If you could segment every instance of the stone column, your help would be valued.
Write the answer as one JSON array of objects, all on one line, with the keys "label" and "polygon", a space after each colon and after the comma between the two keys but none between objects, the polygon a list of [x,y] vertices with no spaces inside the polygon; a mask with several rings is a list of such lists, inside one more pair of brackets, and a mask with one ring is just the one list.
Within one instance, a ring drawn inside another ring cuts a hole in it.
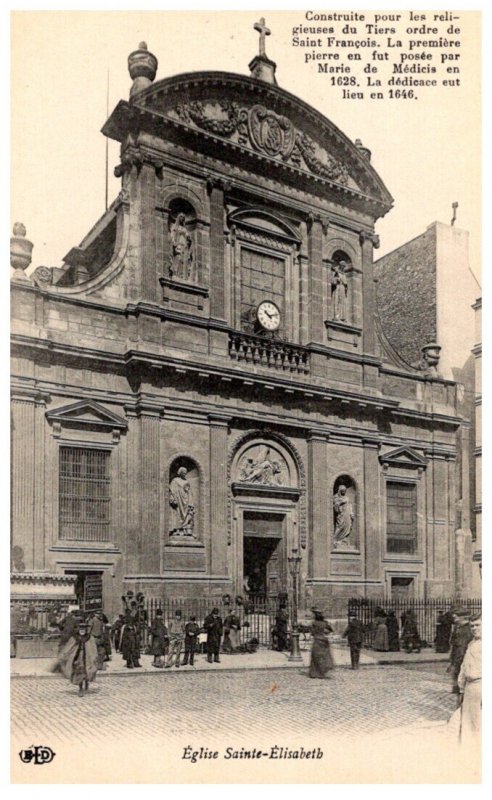
[{"label": "stone column", "polygon": [[140,233],[140,247],[141,255],[140,259],[141,275],[141,296],[144,301],[156,302],[158,298],[158,271],[155,230],[156,226],[156,167],[151,163],[144,161],[140,168],[137,180],[139,204],[138,212]]},{"label": "stone column", "polygon": [[35,403],[33,398],[15,398],[12,402],[12,454],[11,458],[12,480],[12,506],[11,510],[12,524],[12,546],[15,557],[13,568],[29,572],[35,569],[34,557],[35,549],[34,510],[35,452],[34,448],[35,434]]},{"label": "stone column", "polygon": [[381,517],[380,513],[381,503],[381,481],[380,477],[381,471],[378,456],[379,447],[376,443],[364,441],[363,445],[364,483],[364,523],[360,546],[364,556],[365,579],[370,580],[381,580],[381,536],[386,534],[381,529]]},{"label": "stone column", "polygon": [[127,483],[122,488],[124,495],[120,498],[126,511],[125,533],[122,544],[122,548],[124,560],[124,574],[134,574],[139,571],[141,545],[140,538],[140,508],[142,500],[140,495],[141,465],[140,443],[141,439],[140,421],[134,410],[127,409],[128,429],[126,438],[127,470]]},{"label": "stone column", "polygon": [[362,273],[363,328],[363,352],[369,354],[375,354],[376,348],[375,318],[376,308],[376,294],[374,278],[373,261],[373,246],[379,246],[379,240],[374,235],[361,230],[360,234]]},{"label": "stone column", "polygon": [[159,437],[160,411],[146,410],[140,413],[140,428],[141,432],[140,445],[141,524],[140,539],[140,561],[139,570],[146,574],[160,574],[160,500],[161,496],[160,473],[160,458]]},{"label": "stone column", "polygon": [[46,404],[44,399],[36,398],[34,414],[34,434],[35,432],[33,457],[34,465],[34,518],[33,522],[34,528],[34,569],[41,571],[46,568],[45,516],[45,474],[46,466],[45,439],[47,424],[45,415]]},{"label": "stone column", "polygon": [[225,280],[224,264],[225,260],[224,221],[224,187],[223,182],[209,181],[210,201],[210,314],[212,318],[225,319],[226,313]]},{"label": "stone column", "polygon": [[209,563],[210,574],[216,576],[223,576],[227,574],[228,523],[227,516],[228,487],[227,480],[228,432],[228,417],[212,413],[209,417],[210,431],[210,459],[209,463],[210,485],[210,544]]},{"label": "stone column", "polygon": [[322,274],[322,249],[323,233],[322,222],[318,217],[311,221],[308,240],[309,266],[309,316],[310,322],[309,329],[311,342],[324,343],[323,299]]},{"label": "stone column", "polygon": [[308,462],[309,510],[309,529],[310,533],[309,550],[309,577],[316,578],[326,578],[329,574],[329,558],[330,548],[328,519],[329,509],[329,496],[327,484],[327,435],[311,429],[308,440]]}]

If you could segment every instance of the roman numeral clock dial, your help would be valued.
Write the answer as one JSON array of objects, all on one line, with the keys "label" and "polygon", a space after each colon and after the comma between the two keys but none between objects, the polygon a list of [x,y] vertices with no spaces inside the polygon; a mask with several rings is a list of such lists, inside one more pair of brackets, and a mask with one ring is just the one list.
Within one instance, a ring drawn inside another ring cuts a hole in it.
[{"label": "roman numeral clock dial", "polygon": [[257,308],[257,320],[262,329],[266,331],[274,331],[279,328],[281,319],[280,311],[277,305],[271,301],[262,301]]}]

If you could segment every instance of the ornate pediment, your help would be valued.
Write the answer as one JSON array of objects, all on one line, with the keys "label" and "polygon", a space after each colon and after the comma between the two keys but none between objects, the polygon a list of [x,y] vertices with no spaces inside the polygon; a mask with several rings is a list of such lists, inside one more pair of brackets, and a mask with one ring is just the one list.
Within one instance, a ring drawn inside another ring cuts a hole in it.
[{"label": "ornate pediment", "polygon": [[120,102],[103,128],[104,134],[124,143],[129,133],[135,142],[145,130],[154,138],[171,139],[230,161],[249,159],[248,168],[264,171],[268,162],[275,163],[277,178],[292,181],[298,176],[304,184],[326,182],[330,184],[330,189],[342,194],[346,202],[362,202],[366,208],[373,203],[375,216],[386,213],[392,205],[392,198],[370,163],[368,151],[350,140],[329,120],[313,108],[281,88],[250,77],[220,72],[199,72],[180,75],[157,82],[132,97],[132,103]]},{"label": "ornate pediment", "polygon": [[248,108],[234,101],[213,99],[208,101],[196,100],[179,104],[169,111],[169,115],[199,129],[222,137],[270,157],[312,173],[314,175],[345,185],[351,184],[353,188],[358,188],[355,180],[351,180],[346,166],[312,138],[296,127],[288,117],[277,113],[265,105],[256,104]]},{"label": "ornate pediment", "polygon": [[83,400],[51,410],[46,412],[46,417],[53,426],[55,433],[59,432],[61,427],[103,429],[115,432],[121,432],[127,430],[127,423],[125,419],[114,413],[109,411],[95,401],[90,401]]},{"label": "ornate pediment", "polygon": [[426,458],[420,455],[411,448],[402,446],[380,455],[379,460],[383,467],[383,468],[387,468],[388,466],[411,469],[417,469],[421,470],[426,468],[428,462]]}]

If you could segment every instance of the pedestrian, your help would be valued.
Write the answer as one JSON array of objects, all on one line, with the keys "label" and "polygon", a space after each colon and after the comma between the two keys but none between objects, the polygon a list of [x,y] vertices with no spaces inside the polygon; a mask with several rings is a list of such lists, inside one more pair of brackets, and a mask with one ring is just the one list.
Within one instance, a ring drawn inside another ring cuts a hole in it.
[{"label": "pedestrian", "polygon": [[106,655],[106,649],[104,639],[104,626],[103,615],[101,611],[93,611],[90,617],[89,628],[91,634],[96,642],[98,658],[98,669],[102,670],[106,669],[105,665]]},{"label": "pedestrian", "polygon": [[68,613],[59,625],[61,632],[59,643],[59,648],[66,644],[76,633],[80,622],[83,618],[83,613],[77,608],[71,608]]},{"label": "pedestrian", "polygon": [[170,644],[168,654],[166,659],[165,668],[171,668],[174,662],[176,668],[180,668],[180,663],[181,651],[183,646],[185,634],[185,626],[182,617],[182,613],[180,609],[176,609],[173,619],[171,619],[168,624],[168,632]]},{"label": "pedestrian", "polygon": [[397,618],[394,610],[389,610],[386,620],[386,624],[388,633],[388,637],[389,651],[393,652],[397,652],[400,650],[399,633],[399,627]]},{"label": "pedestrian", "polygon": [[159,668],[163,668],[164,666],[163,656],[167,655],[169,641],[168,632],[163,620],[163,611],[159,608],[156,612],[155,618],[150,628],[151,640],[151,652],[154,658],[152,666]]},{"label": "pedestrian", "polygon": [[281,602],[275,618],[276,648],[277,651],[281,652],[285,650],[287,646],[288,632],[288,614],[286,604]]},{"label": "pedestrian", "polygon": [[421,653],[421,642],[414,612],[411,608],[402,618],[403,622],[402,631],[402,637],[405,650],[407,653],[411,653],[415,650],[417,653]]},{"label": "pedestrian", "polygon": [[355,614],[349,612],[349,619],[347,628],[343,634],[343,638],[347,638],[350,650],[351,662],[351,668],[356,671],[359,667],[360,654],[364,638],[364,627],[362,622],[356,618]]},{"label": "pedestrian", "polygon": [[61,649],[52,670],[57,671],[61,670],[64,676],[74,685],[79,687],[79,697],[89,690],[89,683],[95,679],[98,667],[98,659],[97,646],[94,638],[90,632],[90,627],[82,618],[78,624],[77,629]]},{"label": "pedestrian", "polygon": [[311,628],[311,632],[313,639],[309,672],[310,678],[327,678],[331,677],[328,673],[333,670],[334,666],[328,634],[333,632],[332,626],[326,621],[322,612],[315,607],[312,611],[314,618]]},{"label": "pedestrian", "polygon": [[130,620],[131,621],[126,622],[122,629],[120,648],[123,658],[126,662],[127,668],[139,668],[143,665],[140,664],[140,655],[138,634],[134,622]]},{"label": "pedestrian", "polygon": [[196,618],[193,614],[185,625],[184,650],[183,666],[188,665],[188,661],[191,667],[194,665],[194,655],[197,649],[200,631],[200,627],[196,622]]},{"label": "pedestrian", "polygon": [[384,616],[379,616],[375,619],[376,631],[373,643],[373,649],[377,651],[387,652],[389,649],[389,644],[388,631],[386,623],[386,616],[383,611]]},{"label": "pedestrian", "polygon": [[473,638],[468,645],[462,663],[457,682],[462,697],[461,708],[460,733],[460,741],[462,745],[471,746],[480,749],[482,695],[482,623],[480,615],[474,615],[469,622]]},{"label": "pedestrian", "polygon": [[223,623],[217,608],[213,608],[211,613],[204,619],[204,627],[207,633],[207,641],[206,645],[208,662],[220,663],[219,652],[220,654],[220,646],[223,629]]},{"label": "pedestrian", "polygon": [[241,625],[240,620],[237,614],[231,611],[224,620],[224,638],[222,648],[223,652],[234,653],[238,651],[240,643],[240,635]]},{"label": "pedestrian", "polygon": [[445,612],[439,612],[436,623],[436,632],[434,642],[436,653],[445,653],[449,652],[453,621],[453,615],[449,610]]},{"label": "pedestrian", "polygon": [[120,647],[122,631],[122,628],[124,624],[125,616],[123,613],[120,613],[116,619],[111,627],[111,634],[115,650],[118,654],[120,651]]},{"label": "pedestrian", "polygon": [[452,693],[459,694],[460,692],[458,682],[458,678],[466,650],[473,637],[472,631],[469,622],[469,614],[466,609],[458,608],[453,612],[454,628],[451,637],[451,641],[450,664],[447,670],[451,673],[452,681]]}]

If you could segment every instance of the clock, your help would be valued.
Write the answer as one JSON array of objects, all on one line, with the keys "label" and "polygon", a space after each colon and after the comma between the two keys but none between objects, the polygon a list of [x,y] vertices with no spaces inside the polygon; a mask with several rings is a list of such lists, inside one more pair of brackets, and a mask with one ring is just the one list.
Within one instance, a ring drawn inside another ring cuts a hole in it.
[{"label": "clock", "polygon": [[263,329],[267,331],[274,331],[279,329],[281,317],[279,308],[273,301],[262,301],[257,308],[257,318],[258,322]]}]

